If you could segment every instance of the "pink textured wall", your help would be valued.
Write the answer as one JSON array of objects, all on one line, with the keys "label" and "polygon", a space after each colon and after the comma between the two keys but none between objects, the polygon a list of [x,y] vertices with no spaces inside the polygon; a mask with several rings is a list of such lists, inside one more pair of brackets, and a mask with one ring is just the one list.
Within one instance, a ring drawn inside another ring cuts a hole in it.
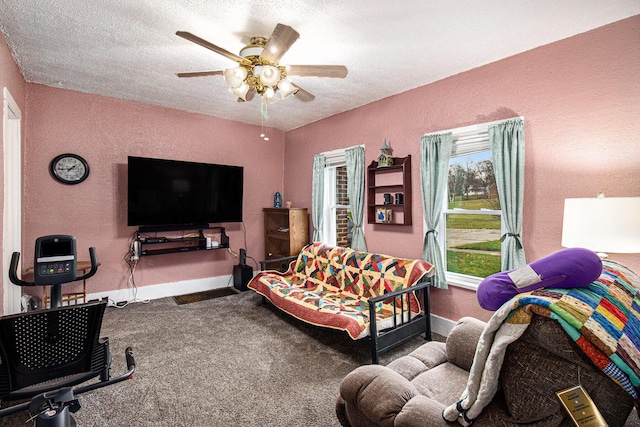
[{"label": "pink textured wall", "polygon": [[[249,255],[260,259],[263,253],[262,208],[272,204],[272,193],[279,191],[296,206],[311,206],[311,166],[314,153],[365,143],[367,165],[378,156],[383,137],[389,140],[396,156],[413,155],[413,227],[366,226],[365,233],[370,250],[408,257],[420,257],[422,244],[421,209],[418,172],[419,140],[424,133],[521,115],[525,116],[526,163],[524,240],[529,261],[560,249],[562,203],[565,197],[592,197],[603,191],[609,196],[640,196],[640,145],[636,143],[640,130],[640,17],[635,17],[373,103],[287,133],[272,131],[273,137],[267,145],[256,137],[260,128],[209,117],[25,83],[0,35],[0,84],[9,88],[23,112],[24,155],[23,254],[25,266],[32,262],[33,240],[43,234],[60,233],[76,235],[80,254],[86,254],[89,246],[96,246],[102,266],[90,285],[93,292],[127,288],[127,272],[123,259],[133,227],[126,227],[126,156],[134,155],[231,164],[245,166],[245,219]],[[135,279],[138,286],[230,274],[235,260],[223,250],[142,258]],[[433,313],[454,320],[467,314],[486,319],[490,313],[478,308],[473,291],[452,287],[448,290],[432,290]],[[79,186],[63,186],[48,175],[48,164],[55,155],[72,151],[85,157],[91,165],[91,177]],[[233,250],[243,246],[243,232],[239,224],[227,224]],[[640,255],[613,255],[615,259],[640,272]]]},{"label": "pink textured wall", "polygon": [[[365,234],[369,251],[420,258],[423,238],[419,170],[420,137],[425,133],[518,116],[525,116],[526,164],[523,237],[528,261],[533,261],[561,249],[561,230],[564,198],[573,197],[595,197],[600,191],[611,197],[640,196],[640,78],[640,15],[592,31],[520,54],[329,118],[287,133],[285,155],[285,193],[298,205],[311,206],[311,173],[314,153],[365,143],[367,165],[377,157],[384,138],[389,142],[397,158],[412,154],[413,226],[366,225]],[[473,291],[452,287],[447,290],[433,289],[432,294],[432,313],[455,321],[466,314],[487,320],[491,313],[479,308]],[[640,255],[612,255],[614,259],[640,272]]]},{"label": "pink textured wall", "polygon": [[[23,114],[22,127],[24,130],[24,109],[25,91],[26,83],[14,61],[3,35],[0,32],[0,91],[3,92],[5,87],[7,88]],[[3,152],[0,152],[0,212],[4,211],[4,161]],[[0,310],[2,307],[2,303],[4,296],[4,289],[0,284]],[[4,134],[4,127],[3,120],[0,120],[0,139]],[[3,221],[0,221],[0,243],[4,233],[3,226]],[[4,277],[4,265],[0,261],[0,277]],[[3,257],[9,257],[12,255],[3,253]],[[3,308],[0,313],[4,313]]]},{"label": "pink textured wall", "polygon": [[[263,253],[262,208],[272,205],[272,195],[277,191],[282,191],[283,181],[284,133],[274,130],[270,132],[271,140],[267,144],[259,138],[260,128],[216,118],[29,83],[27,93],[27,121],[25,157],[23,248],[25,266],[33,262],[33,243],[38,236],[53,234],[68,234],[76,236],[79,257],[88,259],[88,247],[96,246],[101,267],[89,283],[91,292],[127,289],[128,270],[123,258],[128,250],[130,237],[137,228],[127,226],[127,155],[244,166],[244,217],[248,254],[260,260]],[[137,286],[229,275],[237,261],[225,249],[145,257],[141,258],[135,276]],[[48,169],[51,158],[66,152],[80,154],[90,164],[90,175],[86,181],[78,185],[64,185],[51,178]],[[239,223],[225,224],[232,248],[236,253],[244,244],[243,230]]]}]

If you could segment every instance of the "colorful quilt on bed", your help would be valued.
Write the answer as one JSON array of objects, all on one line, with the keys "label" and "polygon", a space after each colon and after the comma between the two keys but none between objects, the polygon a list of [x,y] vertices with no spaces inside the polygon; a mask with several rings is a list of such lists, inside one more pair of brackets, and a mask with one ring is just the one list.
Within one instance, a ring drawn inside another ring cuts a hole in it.
[{"label": "colorful quilt on bed", "polygon": [[472,421],[492,399],[498,387],[498,378],[506,346],[520,337],[529,325],[532,315],[537,314],[556,320],[594,364],[619,385],[633,398],[636,408],[640,408],[640,278],[625,266],[611,261],[603,261],[603,270],[599,278],[585,288],[551,289],[541,289],[517,295],[495,312],[482,333],[471,370],[467,387],[459,402],[445,409],[443,416],[450,421],[457,419],[461,425],[470,425]]},{"label": "colorful quilt on bed", "polygon": [[[308,245],[302,249],[297,259],[285,273],[266,271],[258,273],[247,286],[269,299],[273,304],[299,319],[312,324],[346,331],[352,339],[358,339],[369,335],[369,318],[368,299],[406,288],[416,283],[422,278],[433,274],[433,266],[424,260],[404,259],[384,255],[357,251],[349,248],[333,247],[316,242]],[[376,308],[376,320],[384,327],[386,319],[393,321],[394,312],[392,299],[378,304]],[[422,310],[413,292],[407,297],[395,301],[398,307],[409,308],[414,313],[418,313]]]}]

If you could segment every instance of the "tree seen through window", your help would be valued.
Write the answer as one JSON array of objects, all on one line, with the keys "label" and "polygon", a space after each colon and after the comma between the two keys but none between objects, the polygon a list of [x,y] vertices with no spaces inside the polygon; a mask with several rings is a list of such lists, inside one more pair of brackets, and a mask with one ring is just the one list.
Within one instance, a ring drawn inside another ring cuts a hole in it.
[{"label": "tree seen through window", "polygon": [[447,272],[484,278],[501,270],[500,242],[501,230],[501,214],[490,150],[477,153],[469,154],[452,158],[450,162],[446,204],[443,210],[444,219],[446,224],[445,235]]}]

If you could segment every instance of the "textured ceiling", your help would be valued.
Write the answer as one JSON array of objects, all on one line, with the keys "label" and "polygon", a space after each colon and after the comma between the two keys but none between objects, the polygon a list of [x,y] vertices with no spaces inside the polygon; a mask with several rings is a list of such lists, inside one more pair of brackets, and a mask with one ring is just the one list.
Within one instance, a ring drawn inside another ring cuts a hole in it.
[{"label": "textured ceiling", "polygon": [[344,64],[350,71],[344,80],[312,77],[290,77],[292,81],[316,96],[313,102],[303,102],[293,97],[270,105],[267,125],[286,131],[359,106],[558,40],[640,13],[640,0],[406,0],[394,1],[372,0],[215,0],[0,0],[0,27],[26,81],[204,114],[257,125],[261,123],[260,104],[257,98],[247,103],[237,103],[221,76],[179,79],[174,73],[231,68],[235,62],[176,36],[176,30],[189,31],[235,54],[254,36],[269,36],[278,22],[288,25],[300,32],[300,38],[282,58],[280,64]]}]

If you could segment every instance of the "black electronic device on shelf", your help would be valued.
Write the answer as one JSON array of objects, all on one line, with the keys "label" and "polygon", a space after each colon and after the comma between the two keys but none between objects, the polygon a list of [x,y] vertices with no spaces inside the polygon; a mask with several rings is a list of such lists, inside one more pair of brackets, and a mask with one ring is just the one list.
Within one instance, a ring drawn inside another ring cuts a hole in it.
[{"label": "black electronic device on shelf", "polygon": [[[190,235],[184,236],[164,237],[150,236],[146,233],[153,233],[159,231],[175,231],[171,226],[164,227],[140,227],[136,233],[132,245],[132,252],[134,259],[144,256],[168,254],[171,253],[221,249],[225,249],[229,248],[229,238],[226,234],[225,227],[206,226],[198,230],[197,234],[193,233]],[[209,232],[215,234],[215,238],[207,236],[205,232]]]},{"label": "black electronic device on shelf", "polygon": [[62,284],[70,282],[84,280],[92,276],[96,273],[98,266],[97,256],[94,247],[89,248],[91,267],[90,271],[80,277],[77,277],[76,239],[72,236],[64,235],[50,235],[36,238],[34,260],[34,281],[30,283],[17,278],[17,268],[20,256],[19,252],[13,252],[9,272],[9,280],[17,286],[51,286],[51,308],[60,307],[62,303]]}]

